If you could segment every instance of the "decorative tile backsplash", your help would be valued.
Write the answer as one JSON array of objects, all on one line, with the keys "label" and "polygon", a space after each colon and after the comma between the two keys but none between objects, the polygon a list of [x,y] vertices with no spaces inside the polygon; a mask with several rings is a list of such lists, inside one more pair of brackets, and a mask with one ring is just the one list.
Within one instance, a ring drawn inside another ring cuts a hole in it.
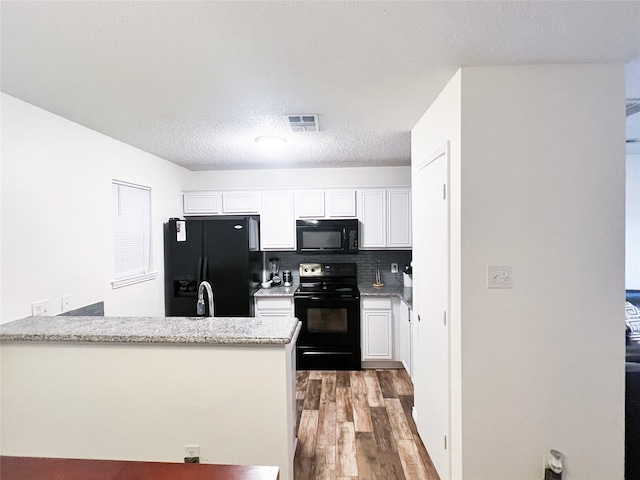
[{"label": "decorative tile backsplash", "polygon": [[93,304],[84,306],[67,312],[61,313],[57,316],[104,316],[104,302],[102,301]]},{"label": "decorative tile backsplash", "polygon": [[[357,254],[343,254],[307,255],[289,251],[273,252],[265,252],[266,264],[264,268],[268,268],[269,258],[279,258],[279,271],[292,270],[294,284],[299,283],[299,263],[353,262],[357,264],[358,283],[362,284],[373,283],[375,279],[375,272],[379,261],[382,282],[388,285],[402,285],[403,281],[402,269],[411,262],[412,252],[405,250],[379,251],[362,250]],[[391,263],[397,263],[400,271],[397,275],[391,273]]]}]

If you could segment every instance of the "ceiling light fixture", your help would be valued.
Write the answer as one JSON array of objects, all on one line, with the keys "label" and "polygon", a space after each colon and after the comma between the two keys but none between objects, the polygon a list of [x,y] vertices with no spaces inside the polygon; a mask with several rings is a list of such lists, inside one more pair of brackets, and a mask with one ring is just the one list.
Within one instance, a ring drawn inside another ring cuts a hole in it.
[{"label": "ceiling light fixture", "polygon": [[267,151],[273,152],[279,150],[284,146],[287,141],[285,138],[277,136],[260,136],[255,138],[255,142],[262,148]]}]

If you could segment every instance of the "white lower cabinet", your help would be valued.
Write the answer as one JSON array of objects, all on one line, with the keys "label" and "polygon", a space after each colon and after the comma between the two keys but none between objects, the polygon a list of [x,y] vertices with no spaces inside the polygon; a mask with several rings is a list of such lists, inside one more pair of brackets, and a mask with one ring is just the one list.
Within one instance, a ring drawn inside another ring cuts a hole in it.
[{"label": "white lower cabinet", "polygon": [[398,301],[398,314],[396,318],[396,360],[401,362],[411,377],[413,377],[412,346],[412,339],[411,320],[412,310],[402,301]]},{"label": "white lower cabinet", "polygon": [[391,297],[362,297],[362,360],[393,360],[393,344],[392,327],[393,323],[392,306],[392,301]]},{"label": "white lower cabinet", "polygon": [[283,296],[281,297],[259,297],[255,298],[255,316],[264,318],[269,317],[294,317],[294,308],[293,297],[287,297]]}]

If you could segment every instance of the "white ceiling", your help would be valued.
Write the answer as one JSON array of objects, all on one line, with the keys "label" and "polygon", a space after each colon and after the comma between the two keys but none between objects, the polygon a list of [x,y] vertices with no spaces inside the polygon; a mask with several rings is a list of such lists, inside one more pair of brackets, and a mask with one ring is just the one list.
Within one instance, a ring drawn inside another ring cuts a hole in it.
[{"label": "white ceiling", "polygon": [[[9,1],[1,1],[1,88],[4,92],[192,170],[263,168],[406,165],[410,164],[410,130],[459,66],[542,63],[627,62],[640,57],[640,1],[579,2],[463,2],[459,1],[325,2],[239,2]],[[294,113],[318,113],[321,131],[316,133],[289,133],[283,115]],[[285,149],[274,156],[261,152],[253,141],[256,136],[278,134],[289,139]],[[640,93],[640,71],[634,63],[636,77],[627,76],[628,90]]]}]

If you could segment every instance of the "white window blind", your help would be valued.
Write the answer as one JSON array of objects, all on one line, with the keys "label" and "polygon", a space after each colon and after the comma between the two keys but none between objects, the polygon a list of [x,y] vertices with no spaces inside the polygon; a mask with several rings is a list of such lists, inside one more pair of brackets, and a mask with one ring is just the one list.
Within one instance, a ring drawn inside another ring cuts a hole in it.
[{"label": "white window blind", "polygon": [[156,272],[151,272],[151,223],[150,188],[114,180],[112,184],[115,269],[115,279],[112,283],[113,289],[155,278]]}]

